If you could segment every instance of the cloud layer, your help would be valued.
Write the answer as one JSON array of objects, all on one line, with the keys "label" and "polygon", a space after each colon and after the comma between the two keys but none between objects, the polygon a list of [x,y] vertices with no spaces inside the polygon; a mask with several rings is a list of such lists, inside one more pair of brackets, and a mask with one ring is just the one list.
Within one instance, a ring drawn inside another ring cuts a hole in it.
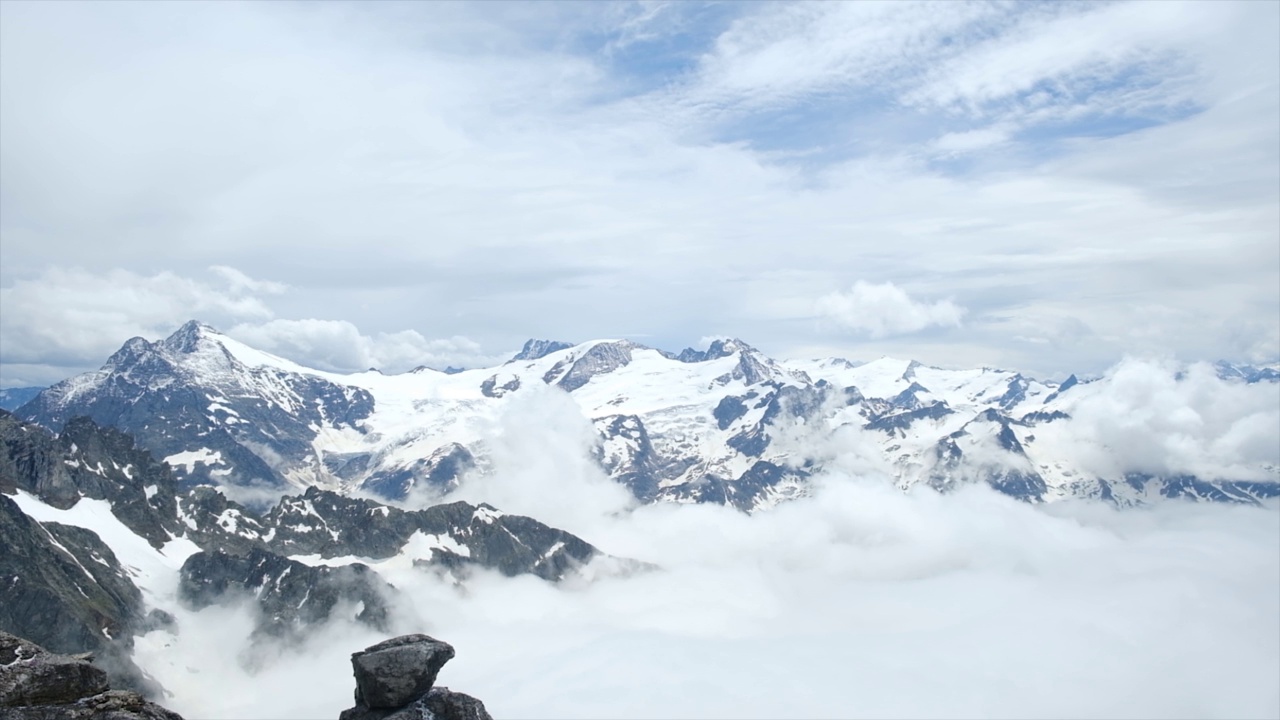
[{"label": "cloud layer", "polygon": [[[1168,352],[1185,359],[1273,359],[1280,351],[1280,139],[1280,11],[1268,3],[1005,5],[983,3],[570,5],[554,7],[215,5],[165,7],[61,3],[4,5],[0,25],[0,289],[16,291],[73,268],[145,291],[161,273],[198,280],[212,264],[292,288],[267,302],[273,320],[338,320],[358,327],[374,363],[421,339],[466,337],[496,355],[532,336],[574,340],[625,335],[676,349],[712,332],[743,337],[773,354],[911,355],[928,362],[1012,366],[1044,374],[1101,370],[1126,353]],[[815,333],[813,305],[857,280],[966,308],[963,331],[868,337]],[[53,344],[22,341],[23,365],[61,366],[70,361]],[[75,314],[43,313],[51,335],[80,333]],[[1,322],[34,325],[27,305],[14,305]],[[153,321],[141,307],[123,330],[115,342]],[[303,332],[293,326],[278,339],[283,347]]]},{"label": "cloud layer", "polygon": [[[425,631],[457,645],[459,655],[441,674],[440,682],[482,698],[497,717],[681,717],[1269,717],[1280,709],[1280,624],[1273,609],[1280,600],[1280,521],[1274,509],[1180,505],[1126,513],[1088,505],[1035,508],[976,487],[947,496],[901,493],[887,484],[830,476],[815,496],[752,517],[718,506],[652,506],[596,518],[588,538],[610,552],[657,562],[661,571],[553,586],[538,580],[476,573],[462,586],[420,570],[383,570],[415,603],[395,631]],[[349,652],[382,638],[341,621],[314,636],[305,649],[283,652],[254,676],[237,664],[252,618],[216,608],[197,614],[179,612],[180,636],[154,635],[140,644],[143,664],[174,693],[172,707],[191,716],[283,718],[331,716],[350,703]],[[526,492],[556,497],[564,488],[557,473],[537,472],[521,477]]]},{"label": "cloud layer", "polygon": [[[618,486],[609,486],[585,457],[590,427],[562,393],[563,402],[512,406],[489,434],[497,457],[491,475],[467,477],[453,498],[492,502],[508,512],[525,513],[575,532],[607,552],[658,564],[656,571],[621,576],[603,564],[561,584],[478,571],[461,582],[396,561],[375,565],[407,600],[395,617],[393,632],[426,632],[455,644],[459,655],[441,672],[440,683],[482,698],[496,717],[597,718],[704,717],[782,718],[919,717],[1263,718],[1280,710],[1280,508],[1170,502],[1128,511],[1085,502],[1032,506],[975,485],[943,496],[923,488],[905,494],[873,470],[851,462],[818,478],[812,495],[751,516],[719,505],[631,505]],[[244,668],[253,615],[235,604],[194,613],[176,607],[180,634],[154,633],[138,641],[138,661],[174,694],[169,705],[190,717],[265,718],[331,717],[351,703],[349,653],[383,638],[342,619],[313,634],[302,649],[257,648],[272,659],[252,674]],[[1185,400],[1146,401],[1205,388],[1206,378],[1193,378],[1179,391],[1160,378],[1137,378],[1138,364],[1115,372],[1116,393],[1177,416]],[[1213,399],[1200,398],[1199,410],[1210,417]]]}]

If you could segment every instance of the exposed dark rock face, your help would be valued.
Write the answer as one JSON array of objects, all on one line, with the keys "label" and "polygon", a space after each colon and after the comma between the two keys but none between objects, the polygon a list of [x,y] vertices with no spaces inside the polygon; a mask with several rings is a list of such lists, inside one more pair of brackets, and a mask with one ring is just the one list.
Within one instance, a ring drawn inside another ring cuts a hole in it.
[{"label": "exposed dark rock face", "polygon": [[362,488],[390,500],[404,500],[415,487],[424,486],[441,495],[457,488],[463,475],[475,465],[475,459],[471,452],[458,443],[450,443],[439,448],[427,457],[395,470],[385,470],[373,473],[361,484]]},{"label": "exposed dark rock face", "polygon": [[570,343],[557,341],[530,339],[524,345],[521,351],[512,357],[511,361],[535,360],[552,353],[572,347]]},{"label": "exposed dark rock face", "polygon": [[109,501],[117,518],[134,532],[157,548],[179,532],[175,512],[175,483],[166,466],[155,461],[149,453],[135,447],[131,436],[110,427],[100,427],[88,418],[78,417],[68,421],[60,435],[56,436],[39,426],[21,421],[6,411],[0,410],[0,492],[10,489],[21,489],[36,496],[49,505],[63,509],[71,507],[83,497]]},{"label": "exposed dark rock face", "polygon": [[727,430],[730,425],[748,412],[748,408],[742,397],[726,396],[721,400],[713,411],[713,417],[717,420],[717,425],[720,430]]},{"label": "exposed dark rock face", "polygon": [[284,555],[318,555],[325,557],[359,556],[380,559],[396,555],[415,532],[441,539],[440,547],[433,553],[433,560],[494,568],[507,575],[529,573],[548,580],[558,580],[575,567],[590,561],[598,551],[580,538],[527,517],[503,514],[490,506],[455,502],[410,512],[364,499],[352,498],[310,487],[302,496],[286,498],[262,519],[271,540],[264,540],[266,548]]},{"label": "exposed dark rock face", "polygon": [[398,637],[379,643],[353,655],[352,660],[357,686],[357,698],[372,709],[397,708],[408,704],[432,688],[439,671],[455,654],[453,646],[419,634]]},{"label": "exposed dark rock face", "polygon": [[49,652],[41,646],[5,632],[0,632],[0,715],[9,720],[182,720],[179,715],[148,701],[134,692],[110,690],[106,672],[92,664],[88,655],[62,655]]},{"label": "exposed dark rock face", "polygon": [[183,523],[182,528],[188,538],[205,550],[220,550],[235,554],[245,554],[253,549],[265,547],[262,538],[269,534],[260,517],[249,509],[226,498],[220,491],[208,486],[198,486],[179,499],[179,510]]},{"label": "exposed dark rock face", "polygon": [[179,597],[198,610],[228,597],[253,595],[261,612],[254,634],[290,640],[300,640],[308,626],[328,620],[337,607],[344,603],[355,611],[355,619],[379,630],[386,631],[390,611],[386,601],[397,591],[367,566],[357,563],[337,567],[309,566],[256,548],[244,557],[218,551],[196,553],[186,560],[180,571]]},{"label": "exposed dark rock face", "polygon": [[953,413],[944,401],[933,404],[904,412],[885,415],[870,422],[865,426],[869,429],[883,431],[891,435],[899,434],[914,423],[923,419],[937,419]]},{"label": "exposed dark rock face", "polygon": [[1250,384],[1261,382],[1275,382],[1280,381],[1280,370],[1274,368],[1235,364],[1224,361],[1219,361],[1213,364],[1218,377],[1224,379],[1238,379]]},{"label": "exposed dark rock face", "polygon": [[512,377],[506,380],[499,385],[499,379],[497,375],[494,375],[481,382],[481,393],[487,397],[494,398],[500,398],[509,393],[518,390],[521,384],[519,377]]},{"label": "exposed dark rock face", "polygon": [[130,659],[133,633],[144,620],[142,597],[111,551],[95,534],[85,529],[52,523],[39,523],[24,514],[14,501],[0,494],[0,587],[3,591],[0,607],[0,630],[34,638],[40,645],[65,653],[95,651],[112,671],[113,682],[132,689],[149,691],[155,688]]},{"label": "exposed dark rock face", "polygon": [[1047,403],[1055,399],[1065,392],[1081,383],[1075,374],[1072,374],[1058,386],[1057,389],[1046,397],[1045,402]]},{"label": "exposed dark rock face", "polygon": [[340,720],[419,720],[423,718],[438,720],[492,720],[482,702],[476,698],[441,687],[434,687],[437,676],[444,664],[454,657],[455,651],[449,644],[421,634],[398,636],[351,655],[356,682],[355,705],[341,713]]},{"label": "exposed dark rock face", "polygon": [[214,339],[215,331],[192,320],[166,339],[153,343],[137,337],[127,342],[99,371],[52,386],[20,408],[20,416],[54,429],[76,416],[88,416],[101,425],[110,425],[132,434],[138,443],[162,459],[200,447],[204,451],[176,467],[182,488],[202,483],[285,485],[284,471],[320,465],[310,445],[319,426],[358,428],[356,423],[373,412],[373,397],[365,390],[334,384],[322,378],[269,367],[249,367],[240,362]]},{"label": "exposed dark rock face", "polygon": [[[976,418],[937,443],[934,448],[936,463],[927,481],[934,489],[947,490],[961,483],[977,478],[999,492],[1029,502],[1042,502],[1048,485],[1035,470],[1013,428],[1014,425],[1025,426],[1023,422],[1014,420],[994,409],[986,409]],[[988,438],[988,453],[998,448],[1001,452],[991,456],[1003,458],[1004,465],[991,464],[972,466],[966,464],[964,452],[957,441],[973,435]]]},{"label": "exposed dark rock face", "polygon": [[180,589],[183,599],[199,610],[227,594],[253,595],[262,614],[255,634],[290,638],[309,625],[328,620],[338,606],[358,608],[355,619],[385,631],[389,613],[387,604],[398,592],[369,567],[358,562],[335,567],[311,566],[289,559],[290,555],[316,555],[326,558],[354,556],[381,559],[400,553],[416,533],[430,543],[430,556],[413,561],[418,566],[464,574],[469,567],[491,568],[509,576],[528,574],[556,582],[592,560],[600,551],[576,536],[522,516],[506,515],[487,505],[473,506],[462,501],[411,512],[312,488],[302,495],[283,499],[270,513],[259,517],[210,489],[197,489],[183,505],[184,516],[200,529],[190,533],[208,551],[192,555],[182,567]]},{"label": "exposed dark rock face", "polygon": [[655,451],[644,424],[637,415],[614,415],[596,419],[594,425],[603,443],[598,460],[609,475],[630,489],[635,497],[646,502],[653,500],[659,492],[659,483],[668,473],[669,465]]},{"label": "exposed dark rock face", "polygon": [[597,344],[582,354],[559,380],[557,385],[567,391],[571,392],[585,385],[595,376],[611,372],[630,363],[632,358],[632,350],[639,347],[634,343],[621,341]]}]

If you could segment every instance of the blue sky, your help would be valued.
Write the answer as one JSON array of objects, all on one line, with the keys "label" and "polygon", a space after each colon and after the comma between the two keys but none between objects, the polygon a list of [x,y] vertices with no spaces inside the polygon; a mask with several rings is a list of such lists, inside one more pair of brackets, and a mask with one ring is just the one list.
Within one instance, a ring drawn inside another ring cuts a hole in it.
[{"label": "blue sky", "polygon": [[1280,352],[1280,7],[1273,3],[272,3],[6,3],[0,9],[0,385],[43,384],[97,365],[129,336],[160,337],[192,317],[303,362],[325,358],[333,369],[484,363],[499,359],[531,336],[571,340],[626,336],[670,350],[733,334],[775,355],[908,356],[942,366],[999,365],[1050,377],[1101,370],[1126,355],[1269,362]]}]

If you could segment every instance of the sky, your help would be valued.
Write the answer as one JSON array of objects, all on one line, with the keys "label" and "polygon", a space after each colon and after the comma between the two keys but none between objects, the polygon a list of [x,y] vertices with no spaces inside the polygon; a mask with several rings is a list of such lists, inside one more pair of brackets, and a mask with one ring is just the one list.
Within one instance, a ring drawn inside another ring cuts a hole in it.
[{"label": "sky", "polygon": [[352,3],[40,3],[0,3],[0,386],[44,385],[97,366],[129,337],[160,338],[194,317],[263,349],[330,370],[498,363],[531,337],[573,341],[622,337],[671,351],[734,335],[777,357],[908,357],[945,367],[999,366],[1050,378],[1100,371],[1126,356],[1264,363],[1280,358],[1280,4],[1272,3]]}]

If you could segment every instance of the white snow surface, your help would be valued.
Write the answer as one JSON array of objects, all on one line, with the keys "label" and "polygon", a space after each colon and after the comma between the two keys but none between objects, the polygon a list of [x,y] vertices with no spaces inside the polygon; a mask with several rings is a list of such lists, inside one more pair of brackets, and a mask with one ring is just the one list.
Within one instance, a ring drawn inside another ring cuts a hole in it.
[{"label": "white snow surface", "polygon": [[[346,374],[317,371],[252,347],[207,327],[200,327],[194,352],[167,354],[185,376],[208,390],[210,417],[234,434],[243,421],[228,404],[233,397],[257,397],[293,413],[306,401],[293,390],[289,379],[307,375],[373,395],[373,414],[352,426],[328,420],[314,425],[313,452],[281,470],[293,484],[354,492],[372,472],[408,469],[456,443],[470,450],[484,470],[487,450],[515,430],[507,420],[511,404],[563,379],[580,359],[599,360],[600,351],[631,358],[617,367],[595,366],[596,375],[567,395],[583,418],[603,429],[619,414],[640,418],[657,461],[677,470],[659,480],[663,489],[690,488],[711,476],[733,482],[762,460],[786,467],[810,461],[821,467],[851,461],[876,468],[905,489],[937,476],[940,448],[952,434],[968,434],[956,443],[966,453],[962,475],[971,476],[983,468],[1036,473],[1046,482],[1045,500],[1100,494],[1099,478],[1106,478],[1121,501],[1141,502],[1144,498],[1122,482],[1126,472],[1194,475],[1202,479],[1280,481],[1280,445],[1280,412],[1272,408],[1275,382],[1250,386],[1213,380],[1228,389],[1234,405],[1212,400],[1217,388],[1199,371],[1179,375],[1161,363],[1126,361],[1097,382],[1083,382],[1058,395],[1058,386],[995,368],[945,369],[887,356],[861,363],[837,358],[775,361],[736,341],[726,344],[727,356],[689,364],[625,340],[594,340],[529,360],[449,374],[428,369],[392,375],[374,371]],[[854,387],[866,400],[854,405],[831,402],[806,424],[783,416],[768,428],[770,443],[758,458],[734,449],[728,441],[759,424],[775,386],[812,387],[821,380],[839,390]],[[890,431],[865,428],[875,415],[903,412],[888,402],[914,385],[917,407],[944,406],[951,412]],[[635,438],[615,437],[594,440],[606,466],[621,474],[642,449]],[[1001,452],[994,426],[978,417],[991,408],[1015,422],[1009,427],[1026,457]],[[333,454],[368,454],[373,460],[362,474],[340,480],[324,463]],[[219,466],[224,458],[205,447],[191,447],[165,459],[190,473],[198,463]],[[714,410],[728,398],[741,398],[746,412],[721,429]],[[806,491],[802,486],[787,480],[756,501],[759,508]],[[73,380],[63,392],[69,397],[101,381],[102,370]],[[739,364],[748,363],[773,383],[748,385]],[[1022,422],[1031,413],[1072,415],[1068,420]],[[1167,386],[1142,382],[1139,374],[1172,378]],[[1001,400],[1018,383],[1025,389],[1021,400]],[[484,382],[515,387],[485,396]],[[1138,419],[1112,428],[1116,415]],[[210,472],[223,476],[232,470],[221,466]],[[1121,444],[1110,440],[1121,435],[1133,435]]]},{"label": "white snow surface", "polygon": [[222,464],[222,457],[220,452],[211,450],[207,448],[200,448],[195,450],[185,451],[173,454],[164,458],[165,462],[176,468],[180,467],[189,473],[193,471],[197,462],[209,465],[217,465]]},{"label": "white snow surface", "polygon": [[87,529],[96,533],[105,544],[111,548],[134,583],[142,591],[145,601],[149,606],[171,611],[177,606],[177,571],[185,560],[200,549],[184,536],[171,540],[158,551],[144,539],[136,535],[112,513],[110,504],[106,501],[83,498],[70,508],[63,510],[52,507],[20,489],[13,498],[26,515],[40,522],[51,521]]}]

